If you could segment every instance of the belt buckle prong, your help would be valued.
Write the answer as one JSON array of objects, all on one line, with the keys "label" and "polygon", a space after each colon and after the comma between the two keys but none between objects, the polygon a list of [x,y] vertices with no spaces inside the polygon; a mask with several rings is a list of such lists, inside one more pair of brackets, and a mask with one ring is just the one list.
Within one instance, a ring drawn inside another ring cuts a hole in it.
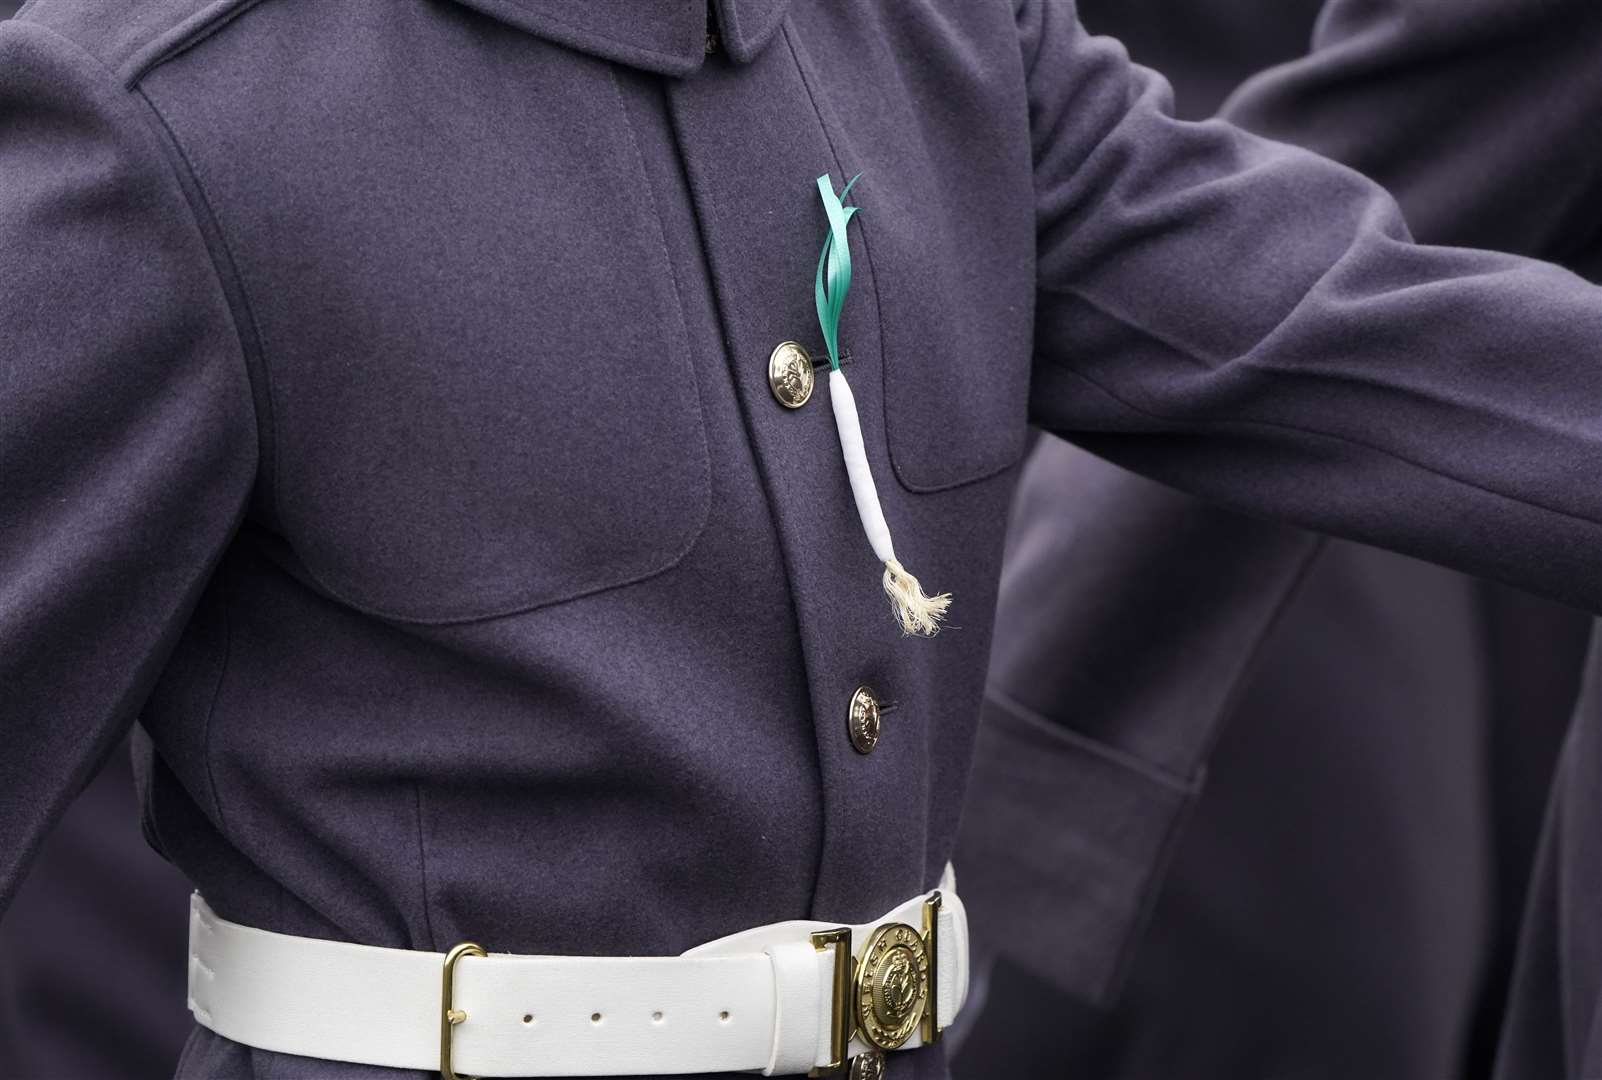
[{"label": "belt buckle prong", "polygon": [[467,1019],[467,1013],[454,1007],[454,976],[457,963],[464,956],[487,957],[486,951],[476,943],[465,942],[455,946],[446,954],[442,971],[440,1049],[440,1074],[443,1080],[475,1080],[471,1077],[459,1076],[453,1069],[453,1028]]}]

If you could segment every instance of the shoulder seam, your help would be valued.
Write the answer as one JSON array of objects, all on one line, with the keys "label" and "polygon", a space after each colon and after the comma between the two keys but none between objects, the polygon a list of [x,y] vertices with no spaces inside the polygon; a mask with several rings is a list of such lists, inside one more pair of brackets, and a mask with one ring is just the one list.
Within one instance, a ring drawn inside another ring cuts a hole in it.
[{"label": "shoulder seam", "polygon": [[108,32],[106,41],[90,40],[72,28],[61,28],[39,8],[39,0],[27,0],[15,13],[13,21],[49,32],[93,58],[98,66],[110,72],[125,89],[130,89],[153,69],[209,37],[263,0],[191,0],[182,6],[194,7],[186,14],[171,13],[169,22],[158,23],[147,29],[130,25],[118,25],[116,32]]},{"label": "shoulder seam", "polygon": [[220,30],[240,15],[260,4],[264,0],[214,0],[207,5],[151,39],[134,51],[120,66],[118,73],[124,86],[131,89],[154,68],[193,47]]},{"label": "shoulder seam", "polygon": [[[254,316],[244,294],[227,240],[207,201],[202,185],[163,115],[141,88],[119,84],[115,72],[82,45],[47,25],[29,22],[27,28],[62,43],[110,78],[111,87],[118,87],[134,111],[143,113],[144,133],[155,145],[148,150],[162,163],[194,229],[226,308],[239,355],[241,373],[250,396],[252,422],[256,435],[258,476],[265,470],[275,490],[277,472],[268,467],[268,460],[263,456],[268,446],[275,442],[271,416],[264,418],[258,397],[256,367],[262,367],[262,381],[266,380],[265,363],[247,336],[247,326],[252,335],[256,334]],[[270,390],[266,396],[270,407]]]}]

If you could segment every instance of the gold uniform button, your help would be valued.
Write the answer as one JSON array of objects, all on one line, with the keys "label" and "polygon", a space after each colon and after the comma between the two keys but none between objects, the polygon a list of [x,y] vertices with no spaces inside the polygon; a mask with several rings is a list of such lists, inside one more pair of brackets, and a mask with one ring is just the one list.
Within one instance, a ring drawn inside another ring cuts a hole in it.
[{"label": "gold uniform button", "polygon": [[848,733],[853,748],[861,754],[871,753],[878,741],[880,733],[880,704],[872,690],[865,686],[858,686],[850,700],[848,715]]},{"label": "gold uniform button", "polygon": [[886,1065],[884,1053],[876,1050],[867,1050],[853,1058],[850,1073],[850,1080],[884,1080],[886,1073]]},{"label": "gold uniform button", "polygon": [[803,346],[793,341],[785,341],[776,346],[771,355],[768,368],[768,380],[772,394],[779,403],[787,408],[798,409],[810,399],[815,382],[812,358]]}]

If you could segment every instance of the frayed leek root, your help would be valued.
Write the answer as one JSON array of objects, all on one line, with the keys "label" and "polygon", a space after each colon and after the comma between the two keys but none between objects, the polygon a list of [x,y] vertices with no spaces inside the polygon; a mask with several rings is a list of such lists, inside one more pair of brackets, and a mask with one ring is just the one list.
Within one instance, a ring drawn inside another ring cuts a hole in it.
[{"label": "frayed leek root", "polygon": [[895,559],[885,561],[883,588],[890,600],[896,618],[904,634],[931,637],[938,632],[951,602],[951,594],[943,593],[931,597],[925,593],[917,579]]}]

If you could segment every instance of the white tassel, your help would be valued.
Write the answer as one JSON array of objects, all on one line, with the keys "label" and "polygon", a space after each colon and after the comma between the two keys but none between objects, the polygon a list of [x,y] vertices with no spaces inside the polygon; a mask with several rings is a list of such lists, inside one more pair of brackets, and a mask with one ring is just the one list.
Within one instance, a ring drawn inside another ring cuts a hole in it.
[{"label": "white tassel", "polygon": [[951,601],[950,594],[926,595],[917,579],[896,559],[889,528],[884,516],[869,466],[854,396],[842,370],[832,369],[829,376],[831,400],[848,477],[860,518],[871,547],[884,566],[883,587],[891,602],[894,614],[904,633],[931,636],[937,633]]},{"label": "white tassel", "polygon": [[918,580],[896,560],[892,559],[885,563],[883,582],[884,591],[890,598],[895,615],[904,633],[931,636],[936,634],[951,602],[951,594],[943,593],[932,597],[925,594]]}]

